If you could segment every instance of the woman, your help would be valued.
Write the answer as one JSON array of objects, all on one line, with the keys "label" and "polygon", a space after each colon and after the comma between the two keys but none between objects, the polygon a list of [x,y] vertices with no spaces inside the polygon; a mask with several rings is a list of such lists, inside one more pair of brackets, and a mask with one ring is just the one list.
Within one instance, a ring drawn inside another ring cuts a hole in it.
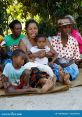
[{"label": "woman", "polygon": [[[19,48],[23,50],[25,53],[26,51],[27,57],[28,59],[28,55],[30,50],[33,46],[36,46],[36,43],[35,38],[38,33],[38,24],[35,20],[31,19],[27,21],[25,26],[26,32],[27,33],[26,37],[25,37],[21,40],[19,44]],[[45,80],[46,79],[41,79],[40,83],[41,85],[46,84],[47,87],[46,90],[51,88],[52,87],[53,87],[55,80],[55,78],[51,77],[50,78]],[[39,50],[41,51],[32,54],[31,56],[41,58],[41,57],[45,57],[45,56],[46,52],[45,54],[44,50]],[[52,53],[49,53],[46,55],[47,57],[51,57],[53,55],[53,51]],[[31,68],[35,66],[36,64],[37,63],[31,62],[31,66],[32,64]],[[44,70],[45,65],[41,67],[43,68]],[[41,63],[39,68],[40,70],[41,65]],[[37,65],[38,67],[38,64]],[[30,65],[29,66],[30,68]],[[46,68],[47,70],[47,67]]]},{"label": "woman", "polygon": [[12,34],[10,34],[4,37],[4,39],[6,43],[7,46],[12,50],[14,50],[18,48],[18,45],[20,41],[24,36],[25,35],[21,34],[22,29],[22,25],[21,25],[20,21],[16,20],[13,20],[9,25],[9,26],[11,30]]},{"label": "woman", "polygon": [[74,27],[76,23],[74,19],[71,15],[66,15],[65,18],[67,18],[71,21],[72,25],[70,26],[71,30],[71,32],[70,33],[72,37],[73,35],[74,39],[76,39],[77,40],[79,47],[81,57],[82,59],[82,37],[78,30],[79,29],[77,29]]},{"label": "woman", "polygon": [[[56,36],[52,37],[52,40],[51,38],[50,42],[54,50],[58,53],[58,57],[57,62],[59,65],[59,66],[61,65],[65,73],[69,74],[70,77],[69,78],[70,82],[72,80],[75,80],[77,77],[79,73],[79,71],[77,65],[74,63],[80,60],[80,54],[78,44],[76,40],[75,41],[73,37],[69,35],[69,33],[71,30],[70,26],[72,25],[72,24],[69,19],[65,19],[67,18],[58,20],[58,25],[60,30],[60,34]],[[56,69],[52,64],[51,66],[55,73],[58,72],[59,67],[57,65]],[[62,78],[62,82],[64,80],[66,80]]]},{"label": "woman", "polygon": [[[23,50],[23,51],[27,53],[28,52],[30,51],[31,47],[36,46],[36,43],[35,38],[38,33],[39,30],[38,25],[38,24],[35,20],[31,19],[27,21],[25,27],[26,33],[27,33],[25,37],[21,40],[19,44],[19,48]],[[42,50],[38,52],[33,54],[33,56],[38,57],[44,56],[45,58],[45,54],[43,50]],[[46,57],[47,56],[48,57],[52,57],[55,52],[55,51],[52,50],[52,53],[47,53]],[[49,43],[49,42],[48,41],[48,43]]]}]

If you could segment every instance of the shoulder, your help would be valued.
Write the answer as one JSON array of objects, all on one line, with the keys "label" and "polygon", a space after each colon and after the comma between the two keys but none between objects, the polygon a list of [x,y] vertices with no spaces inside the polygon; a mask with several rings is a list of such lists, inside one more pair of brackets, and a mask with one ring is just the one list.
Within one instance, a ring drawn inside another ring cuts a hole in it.
[{"label": "shoulder", "polygon": [[61,38],[61,36],[53,36],[50,42],[52,44],[56,43],[54,44],[56,44],[60,42]]},{"label": "shoulder", "polygon": [[4,39],[6,43],[10,42],[11,38],[12,40],[11,34],[7,35],[4,37]]},{"label": "shoulder", "polygon": [[8,73],[11,72],[12,68],[12,64],[11,63],[7,63],[4,68],[3,73],[4,75],[8,76]]},{"label": "shoulder", "polygon": [[11,38],[11,34],[7,35],[4,37],[5,40],[9,38]]},{"label": "shoulder", "polygon": [[71,44],[75,45],[73,44],[78,45],[77,39],[76,41],[74,38],[75,37],[69,36],[70,44]]},{"label": "shoulder", "polygon": [[5,68],[11,68],[12,67],[12,63],[7,63],[5,66]]}]

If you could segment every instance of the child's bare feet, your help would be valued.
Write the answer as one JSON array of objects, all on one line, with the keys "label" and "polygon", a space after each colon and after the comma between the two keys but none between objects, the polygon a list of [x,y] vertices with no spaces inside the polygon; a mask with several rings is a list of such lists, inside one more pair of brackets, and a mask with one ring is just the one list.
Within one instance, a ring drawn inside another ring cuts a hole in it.
[{"label": "child's bare feet", "polygon": [[64,71],[62,67],[60,67],[58,72],[59,72],[60,77],[59,81],[62,82],[63,82],[64,76],[65,75]]},{"label": "child's bare feet", "polygon": [[41,92],[44,93],[51,89],[54,85],[54,78],[50,77],[47,79],[46,80],[46,81],[42,88],[41,87]]},{"label": "child's bare feet", "polygon": [[68,73],[65,73],[64,80],[64,84],[69,85],[71,85],[70,76]]}]

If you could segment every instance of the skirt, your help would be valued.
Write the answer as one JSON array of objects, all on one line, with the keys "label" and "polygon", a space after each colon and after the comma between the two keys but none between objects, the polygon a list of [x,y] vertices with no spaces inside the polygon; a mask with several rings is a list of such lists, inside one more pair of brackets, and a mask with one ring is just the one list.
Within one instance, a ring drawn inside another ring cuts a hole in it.
[{"label": "skirt", "polygon": [[[76,79],[79,74],[79,70],[77,65],[74,63],[72,64],[71,65],[64,68],[63,69],[65,73],[69,73],[70,75],[70,79],[71,81]],[[50,67],[51,67],[53,71],[56,76],[56,80],[59,80],[60,78],[58,71],[59,71],[60,65],[55,64],[51,64]]]}]

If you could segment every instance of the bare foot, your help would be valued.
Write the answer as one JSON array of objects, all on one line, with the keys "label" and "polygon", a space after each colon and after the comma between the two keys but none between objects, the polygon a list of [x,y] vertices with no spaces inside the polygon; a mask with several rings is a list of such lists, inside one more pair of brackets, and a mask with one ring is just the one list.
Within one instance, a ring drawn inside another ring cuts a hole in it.
[{"label": "bare foot", "polygon": [[62,82],[63,82],[64,76],[65,75],[64,71],[62,67],[60,67],[58,72],[59,72],[60,77],[59,81]]},{"label": "bare foot", "polygon": [[54,86],[54,79],[51,77],[49,77],[46,81],[42,88],[41,87],[41,92],[44,93],[45,93],[49,90]]},{"label": "bare foot", "polygon": [[64,84],[69,85],[71,85],[70,76],[68,73],[65,73],[64,80]]}]

